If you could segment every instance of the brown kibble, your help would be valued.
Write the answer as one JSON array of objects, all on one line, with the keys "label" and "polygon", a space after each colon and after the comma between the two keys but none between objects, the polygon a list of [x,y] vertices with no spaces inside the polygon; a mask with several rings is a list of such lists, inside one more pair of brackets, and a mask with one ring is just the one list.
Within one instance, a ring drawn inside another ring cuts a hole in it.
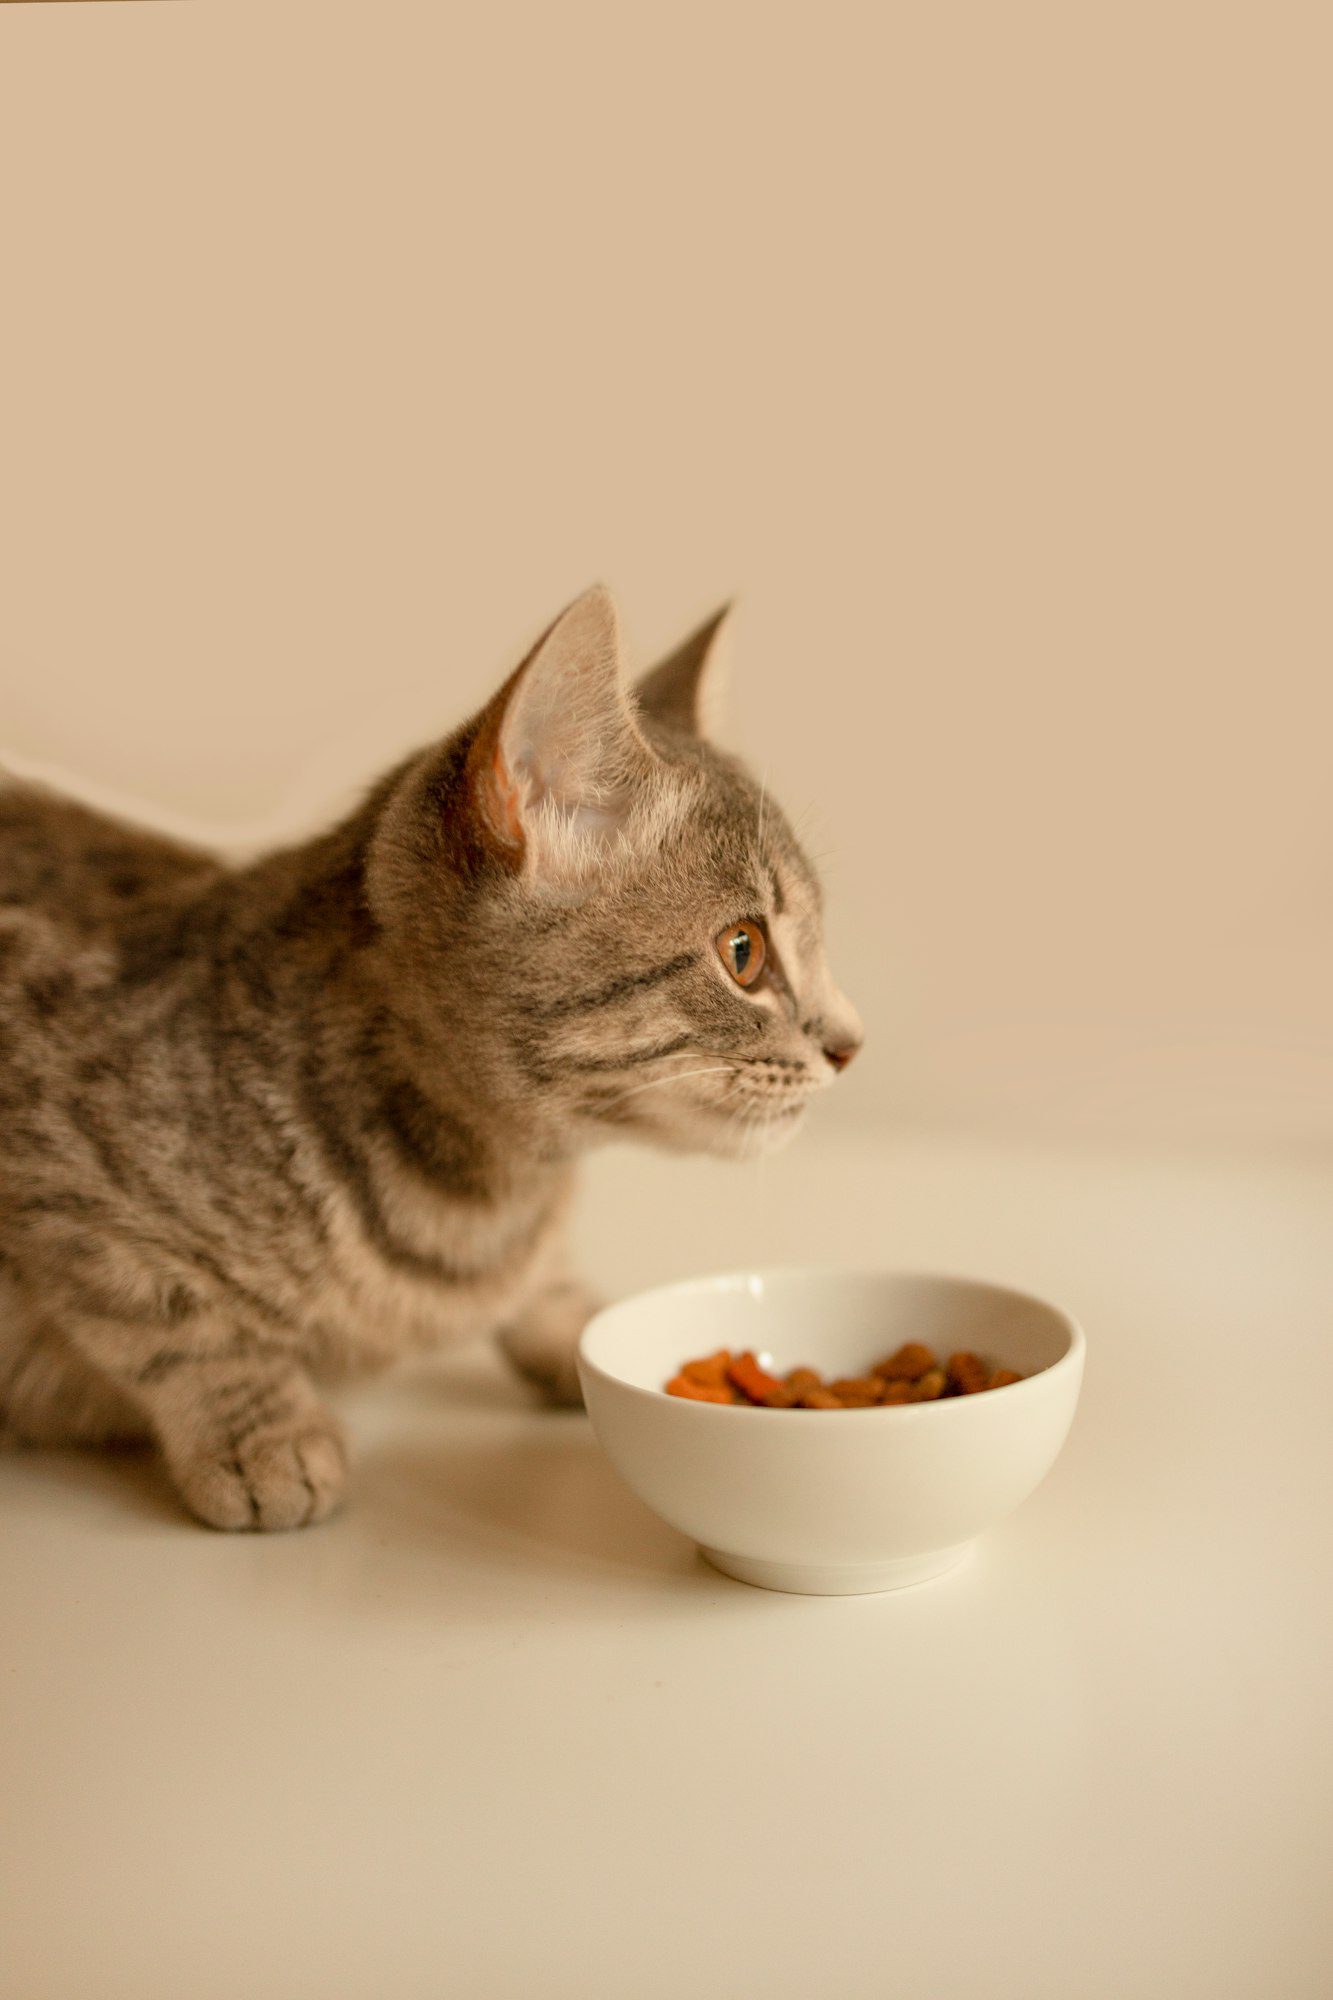
[{"label": "brown kibble", "polygon": [[879,1402],[881,1384],[878,1379],[871,1377],[838,1378],[829,1384],[829,1389],[845,1406],[867,1406]]},{"label": "brown kibble", "polygon": [[796,1406],[799,1401],[800,1393],[791,1382],[779,1381],[763,1396],[763,1406],[771,1408],[790,1408]]},{"label": "brown kibble", "polygon": [[727,1379],[753,1403],[765,1403],[769,1391],[779,1385],[777,1379],[761,1367],[753,1351],[746,1350],[732,1360],[727,1371]]},{"label": "brown kibble", "polygon": [[727,1349],[682,1364],[679,1371],[665,1386],[667,1393],[691,1400],[776,1409],[849,1409],[902,1405],[1007,1386],[1024,1379],[1017,1370],[991,1365],[971,1350],[955,1352],[942,1367],[929,1348],[920,1343],[906,1343],[868,1373],[825,1381],[817,1369],[795,1366],[783,1378],[767,1372],[750,1349],[735,1355]]},{"label": "brown kibble", "polygon": [[919,1343],[905,1343],[894,1353],[876,1365],[871,1372],[882,1379],[916,1381],[936,1367],[936,1357],[929,1348]]},{"label": "brown kibble", "polygon": [[695,1381],[682,1372],[666,1384],[666,1393],[686,1399],[726,1404],[733,1404],[739,1399],[727,1385],[711,1385]]},{"label": "brown kibble", "polygon": [[977,1354],[966,1351],[960,1351],[950,1356],[946,1366],[947,1377],[951,1385],[961,1394],[973,1394],[985,1389],[988,1383],[987,1369]]},{"label": "brown kibble", "polygon": [[718,1387],[725,1385],[727,1372],[733,1358],[729,1350],[719,1350],[709,1357],[687,1362],[681,1367],[679,1374],[687,1379],[703,1386]]}]

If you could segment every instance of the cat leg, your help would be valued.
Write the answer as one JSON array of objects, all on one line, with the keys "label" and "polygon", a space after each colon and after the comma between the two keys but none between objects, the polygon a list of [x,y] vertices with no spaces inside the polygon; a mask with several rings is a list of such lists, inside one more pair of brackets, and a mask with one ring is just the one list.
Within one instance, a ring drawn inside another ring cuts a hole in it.
[{"label": "cat leg", "polygon": [[114,1383],[48,1325],[40,1324],[8,1334],[0,1361],[0,1445],[106,1445],[146,1441],[151,1434],[144,1412]]},{"label": "cat leg", "polygon": [[560,1407],[580,1407],[583,1401],[575,1361],[576,1348],[584,1326],[603,1303],[579,1281],[568,1277],[559,1279],[533,1295],[514,1319],[496,1333],[498,1344],[518,1374],[535,1387],[549,1404]]},{"label": "cat leg", "polygon": [[278,1530],[308,1525],[328,1517],[342,1498],[348,1457],[342,1429],[291,1352],[278,1344],[195,1321],[191,1322],[189,1344],[162,1338],[163,1330],[112,1325],[80,1326],[76,1336],[81,1346],[90,1347],[144,1414],[163,1451],[169,1473],[187,1509],[207,1525],[224,1530]]},{"label": "cat leg", "polygon": [[342,1430],[304,1371],[289,1360],[240,1356],[233,1359],[188,1359],[164,1377],[139,1387],[173,1479],[186,1506],[203,1522],[216,1528],[275,1530],[308,1525],[326,1518],[342,1500],[348,1456]]}]

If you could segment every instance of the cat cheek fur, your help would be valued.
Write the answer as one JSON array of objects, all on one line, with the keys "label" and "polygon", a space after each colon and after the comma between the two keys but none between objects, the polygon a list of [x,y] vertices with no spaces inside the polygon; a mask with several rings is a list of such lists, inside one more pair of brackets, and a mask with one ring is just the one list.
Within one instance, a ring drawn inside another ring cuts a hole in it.
[{"label": "cat cheek fur", "polygon": [[[239,869],[31,788],[0,792],[0,1109],[0,1436],[33,1443],[152,1435],[187,1506],[215,1527],[284,1527],[324,1518],[339,1502],[346,1466],[341,1432],[314,1385],[445,1341],[497,1330],[516,1368],[558,1398],[576,1394],[570,1354],[592,1302],[564,1268],[562,1242],[574,1160],[591,1142],[626,1134],[734,1155],[786,1140],[831,1072],[820,1047],[836,999],[822,959],[817,880],[784,818],[740,764],[708,743],[698,725],[724,649],[727,619],[711,619],[632,693],[611,598],[595,589],[559,618],[484,710],[442,744],[387,774],[348,821],[311,841]],[[785,976],[751,995],[729,983],[711,940],[741,915],[771,922]]]}]

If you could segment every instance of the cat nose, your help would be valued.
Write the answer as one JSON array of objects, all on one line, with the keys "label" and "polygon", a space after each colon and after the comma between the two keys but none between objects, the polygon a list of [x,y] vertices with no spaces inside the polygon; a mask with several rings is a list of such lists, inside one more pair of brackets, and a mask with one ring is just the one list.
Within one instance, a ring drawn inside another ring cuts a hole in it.
[{"label": "cat nose", "polygon": [[824,1004],[810,1022],[809,1030],[833,1070],[838,1073],[846,1068],[863,1044],[864,1036],[861,1019],[844,995],[830,983],[825,990]]}]

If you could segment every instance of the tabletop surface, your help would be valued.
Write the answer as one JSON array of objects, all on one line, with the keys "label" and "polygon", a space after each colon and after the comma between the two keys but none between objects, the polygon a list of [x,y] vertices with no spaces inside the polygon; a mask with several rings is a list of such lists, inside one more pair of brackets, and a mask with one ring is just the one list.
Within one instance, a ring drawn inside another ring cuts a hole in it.
[{"label": "tabletop surface", "polygon": [[483,1349],[344,1399],[359,1458],[349,1507],[324,1528],[278,1537],[216,1536],[183,1519],[153,1461],[64,1453],[0,1458],[0,1993],[4,2000],[428,2000],[713,2000],[881,1996],[953,2000],[1325,2000],[1333,1989],[1331,1653],[1333,1649],[1333,1165],[1290,1159],[1139,1158],[812,1130],[785,1154],[747,1167],[616,1153],[592,1161],[579,1223],[588,1272],[612,1294],[688,1273],[763,1262],[842,1261],[968,1272],[1044,1293],[1076,1314],[1089,1337],[1084,1396],[1064,1454],[1040,1490],[948,1578],[881,1597],[806,1600],[723,1579],[621,1486],[579,1414],[542,1412]]}]

